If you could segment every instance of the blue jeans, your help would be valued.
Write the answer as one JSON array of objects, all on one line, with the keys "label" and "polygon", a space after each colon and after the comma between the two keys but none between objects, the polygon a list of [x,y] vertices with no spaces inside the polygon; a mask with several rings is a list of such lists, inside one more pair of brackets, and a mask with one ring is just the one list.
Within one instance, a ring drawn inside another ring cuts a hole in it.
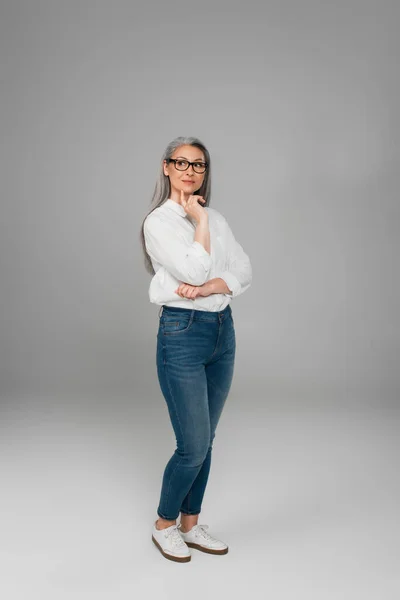
[{"label": "blue jeans", "polygon": [[169,520],[176,520],[180,512],[187,514],[199,514],[210,470],[212,447],[216,429],[224,404],[229,392],[233,376],[236,342],[234,324],[230,304],[221,313],[167,306],[163,305],[157,337],[157,371],[161,390],[166,401],[172,426],[175,434],[177,446],[164,471],[159,505],[157,511],[159,517]]}]

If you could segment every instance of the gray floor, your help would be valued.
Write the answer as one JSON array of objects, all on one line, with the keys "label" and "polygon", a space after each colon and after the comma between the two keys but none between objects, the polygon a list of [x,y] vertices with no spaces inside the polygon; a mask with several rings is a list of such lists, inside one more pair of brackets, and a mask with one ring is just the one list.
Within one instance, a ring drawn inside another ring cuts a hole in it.
[{"label": "gray floor", "polygon": [[108,599],[251,598],[326,600],[396,600],[400,597],[399,526],[400,480],[398,462],[400,446],[400,410],[334,403],[324,407],[298,405],[288,402],[247,401],[246,411],[237,397],[223,413],[215,442],[212,468],[200,522],[209,524],[210,531],[228,543],[231,549],[226,556],[211,556],[192,550],[192,562],[182,565],[165,560],[151,542],[150,534],[157,504],[162,471],[175,445],[165,411],[156,411],[157,398],[148,401],[148,411],[138,411],[134,399],[34,398],[2,403],[0,459],[1,477],[1,595],[8,600]]}]

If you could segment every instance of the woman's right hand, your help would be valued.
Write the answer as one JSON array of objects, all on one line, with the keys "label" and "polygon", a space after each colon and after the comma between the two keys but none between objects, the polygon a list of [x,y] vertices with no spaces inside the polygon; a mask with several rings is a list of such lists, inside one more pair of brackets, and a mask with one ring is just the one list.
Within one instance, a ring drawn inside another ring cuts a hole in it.
[{"label": "woman's right hand", "polygon": [[203,219],[207,219],[208,217],[207,211],[199,203],[199,201],[205,203],[205,199],[201,196],[197,195],[190,195],[186,201],[185,199],[184,192],[185,191],[181,190],[181,204],[185,211],[188,216],[194,219],[199,223]]}]

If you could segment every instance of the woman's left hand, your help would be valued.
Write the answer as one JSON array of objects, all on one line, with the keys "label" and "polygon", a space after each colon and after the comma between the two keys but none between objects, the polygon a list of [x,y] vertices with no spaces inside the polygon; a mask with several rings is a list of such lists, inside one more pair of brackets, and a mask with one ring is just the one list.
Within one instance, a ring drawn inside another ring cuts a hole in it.
[{"label": "woman's left hand", "polygon": [[197,297],[208,297],[211,293],[210,286],[206,283],[201,286],[193,286],[189,284],[182,283],[174,292],[183,298],[194,299]]}]

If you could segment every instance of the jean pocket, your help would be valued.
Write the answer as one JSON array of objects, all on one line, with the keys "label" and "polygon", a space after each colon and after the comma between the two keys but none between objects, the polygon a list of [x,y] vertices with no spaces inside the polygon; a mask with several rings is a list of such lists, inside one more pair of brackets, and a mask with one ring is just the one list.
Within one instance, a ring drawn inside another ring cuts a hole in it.
[{"label": "jean pocket", "polygon": [[163,334],[167,336],[170,335],[175,335],[183,333],[189,330],[192,324],[193,319],[192,315],[188,317],[168,318],[168,319],[161,317],[160,322],[160,328]]}]

